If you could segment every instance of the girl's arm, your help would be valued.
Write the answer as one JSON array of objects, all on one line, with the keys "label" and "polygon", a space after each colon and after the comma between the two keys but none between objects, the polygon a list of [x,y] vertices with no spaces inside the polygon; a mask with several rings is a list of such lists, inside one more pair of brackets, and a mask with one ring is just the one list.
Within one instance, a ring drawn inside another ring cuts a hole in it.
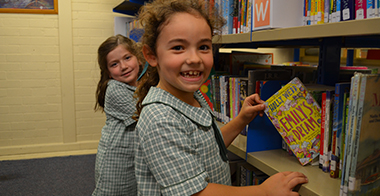
[{"label": "girl's arm", "polygon": [[210,196],[214,195],[219,196],[229,196],[229,195],[233,196],[237,195],[242,196],[254,195],[252,196],[298,196],[300,195],[296,192],[291,191],[296,185],[301,184],[307,183],[308,181],[307,177],[303,174],[299,172],[282,172],[274,175],[269,178],[259,185],[237,187],[239,186],[230,186],[218,184],[209,183],[206,188],[199,192],[193,195],[196,196]]},{"label": "girl's arm", "polygon": [[232,120],[224,126],[221,129],[221,130],[226,147],[228,147],[231,143],[244,128],[247,124],[251,122],[257,115],[263,116],[263,111],[265,107],[263,103],[264,103],[264,101],[260,99],[259,95],[257,94],[253,94],[245,99],[242,107],[237,117]]}]

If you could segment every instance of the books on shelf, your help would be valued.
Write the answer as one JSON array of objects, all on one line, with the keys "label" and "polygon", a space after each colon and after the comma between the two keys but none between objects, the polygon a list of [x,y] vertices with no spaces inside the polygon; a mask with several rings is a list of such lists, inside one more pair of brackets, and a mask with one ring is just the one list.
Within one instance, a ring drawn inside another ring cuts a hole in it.
[{"label": "books on shelf", "polygon": [[345,168],[349,179],[348,186],[348,195],[378,195],[380,192],[380,175],[379,171],[380,159],[380,104],[379,100],[380,96],[380,75],[376,74],[359,74],[354,75],[359,78],[358,89],[357,95],[358,94],[356,101],[351,104],[356,105],[356,109],[354,121],[352,128],[352,148],[351,164],[349,168]]},{"label": "books on shelf", "polygon": [[320,134],[321,112],[320,106],[317,103],[300,80],[296,76],[265,102],[266,107],[264,111],[282,137],[287,143],[290,148],[301,164],[305,165],[310,162],[319,155],[320,141]]},{"label": "books on shelf", "polygon": [[336,83],[335,88],[335,92],[333,100],[334,102],[333,107],[334,113],[333,111],[332,134],[331,152],[330,172],[330,176],[333,178],[337,178],[339,177],[339,173],[342,143],[344,119],[345,107],[344,102],[345,94],[349,93],[350,87],[350,82],[345,82],[347,83]]}]

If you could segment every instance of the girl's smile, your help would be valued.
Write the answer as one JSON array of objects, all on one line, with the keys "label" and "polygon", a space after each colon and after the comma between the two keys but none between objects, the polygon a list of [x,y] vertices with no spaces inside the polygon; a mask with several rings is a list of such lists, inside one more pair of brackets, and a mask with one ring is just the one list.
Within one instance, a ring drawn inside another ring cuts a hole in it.
[{"label": "girl's smile", "polygon": [[108,64],[107,66],[110,73],[110,78],[126,83],[132,86],[137,86],[137,79],[139,71],[139,62],[136,56],[132,55],[123,45],[119,45],[107,55],[107,60]]},{"label": "girl's smile", "polygon": [[198,90],[208,77],[213,65],[212,42],[212,34],[211,29],[205,19],[196,14],[182,13],[177,13],[168,19],[168,23],[163,26],[156,42],[156,54],[146,58],[151,66],[157,66],[160,80],[157,86],[169,92],[186,103],[190,103],[193,98],[193,93]]}]

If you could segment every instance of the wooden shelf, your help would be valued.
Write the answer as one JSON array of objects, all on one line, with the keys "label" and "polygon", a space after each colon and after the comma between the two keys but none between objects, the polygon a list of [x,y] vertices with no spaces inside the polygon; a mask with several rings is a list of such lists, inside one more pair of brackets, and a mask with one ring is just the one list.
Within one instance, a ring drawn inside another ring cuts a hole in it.
[{"label": "wooden shelf", "polygon": [[380,41],[380,18],[371,18],[373,19],[355,20],[332,23],[286,28],[281,28],[265,30],[253,31],[250,35],[250,33],[227,35],[222,35],[220,39],[217,36],[213,39],[214,43],[223,45],[227,48],[246,48],[269,47],[287,47],[320,46],[322,38],[337,37],[344,39],[342,47],[371,47],[378,48]]},{"label": "wooden shelf", "polygon": [[329,37],[352,36],[371,36],[375,34],[380,34],[380,18],[372,18],[374,19],[357,20],[345,21],[333,23],[321,24],[297,27],[276,29],[270,30],[256,31],[252,32],[252,41],[258,42],[265,41],[287,40],[300,39],[320,38]]},{"label": "wooden shelf", "polygon": [[294,156],[291,156],[281,149],[276,149],[278,150],[273,150],[256,152],[252,152],[247,154],[247,162],[254,166],[265,173],[269,175],[273,175],[279,172],[290,171],[296,171],[301,172],[308,177],[309,183],[302,185],[299,191],[300,195],[314,196],[328,196],[339,195],[340,185],[340,179],[334,179],[329,176],[329,173],[324,173],[318,166],[314,166],[310,165],[302,166]]},{"label": "wooden shelf", "polygon": [[[273,175],[279,172],[290,171],[294,171],[301,172],[308,177],[309,183],[302,185],[299,191],[300,195],[311,196],[332,196],[339,195],[340,185],[340,179],[334,179],[329,176],[329,173],[324,173],[318,166],[314,166],[310,165],[302,166],[298,161],[296,157],[290,155],[281,149],[265,151],[246,153],[247,137],[239,134],[228,148],[229,151],[235,154],[241,158],[246,160],[248,163],[262,171],[268,175]],[[218,122],[218,126],[221,127],[225,124]]]}]

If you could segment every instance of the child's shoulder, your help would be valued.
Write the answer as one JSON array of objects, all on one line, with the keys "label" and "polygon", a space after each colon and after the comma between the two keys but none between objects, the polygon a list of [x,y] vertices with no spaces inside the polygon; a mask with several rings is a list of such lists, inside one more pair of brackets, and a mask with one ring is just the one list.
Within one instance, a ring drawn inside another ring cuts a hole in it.
[{"label": "child's shoulder", "polygon": [[133,86],[131,86],[129,84],[122,82],[112,79],[110,79],[107,84],[107,89],[129,89],[134,91],[137,88]]}]

